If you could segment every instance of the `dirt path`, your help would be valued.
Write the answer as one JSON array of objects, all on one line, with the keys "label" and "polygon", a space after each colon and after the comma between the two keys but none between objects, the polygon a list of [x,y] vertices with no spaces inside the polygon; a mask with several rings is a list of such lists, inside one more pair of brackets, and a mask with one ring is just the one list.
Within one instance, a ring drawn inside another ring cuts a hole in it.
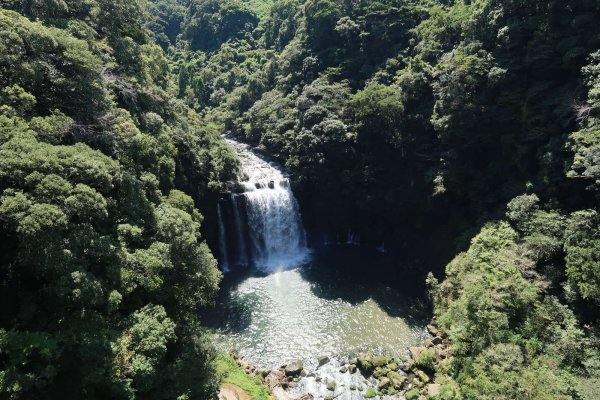
[{"label": "dirt path", "polygon": [[237,386],[227,383],[225,383],[220,386],[219,396],[219,400],[252,400],[249,394]]}]

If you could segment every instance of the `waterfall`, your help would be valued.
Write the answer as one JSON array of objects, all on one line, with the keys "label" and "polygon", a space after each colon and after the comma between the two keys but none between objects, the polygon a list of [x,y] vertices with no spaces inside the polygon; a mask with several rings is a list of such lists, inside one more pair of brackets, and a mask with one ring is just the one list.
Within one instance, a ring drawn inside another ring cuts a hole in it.
[{"label": "waterfall", "polygon": [[220,261],[223,271],[227,271],[229,263],[228,260],[227,245],[225,229],[224,223],[222,215],[220,203],[217,206],[218,228],[220,257]]},{"label": "waterfall", "polygon": [[236,240],[238,245],[237,249],[238,253],[238,263],[245,266],[248,265],[248,256],[246,247],[246,243],[243,231],[243,224],[239,208],[238,197],[234,194],[232,194],[231,199],[232,205],[232,209],[234,220],[234,225],[236,236]]},{"label": "waterfall", "polygon": [[221,205],[231,207],[230,212],[234,225],[233,229],[235,244],[226,243],[226,252],[229,244],[237,256],[237,264],[242,265],[251,264],[256,267],[268,271],[297,265],[307,258],[306,236],[301,220],[298,204],[291,190],[289,178],[277,165],[267,162],[258,156],[246,145],[231,139],[226,139],[237,153],[241,161],[243,175],[240,182],[244,192],[232,195],[229,202],[221,201]]}]

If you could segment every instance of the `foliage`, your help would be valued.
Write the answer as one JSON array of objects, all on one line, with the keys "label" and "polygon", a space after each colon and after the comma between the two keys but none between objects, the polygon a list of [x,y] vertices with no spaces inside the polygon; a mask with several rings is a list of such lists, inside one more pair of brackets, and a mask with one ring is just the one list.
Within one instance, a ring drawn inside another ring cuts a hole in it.
[{"label": "foliage", "polygon": [[[0,10],[0,263],[0,297],[4,306],[0,315],[0,397],[14,399],[86,398],[145,399],[185,398],[206,399],[216,397],[212,350],[197,317],[200,309],[210,305],[220,279],[217,263],[199,232],[204,219],[196,207],[200,200],[219,188],[237,172],[237,160],[216,131],[175,96],[166,56],[146,32],[147,16],[142,2],[114,0],[67,1],[63,2],[10,2]],[[174,21],[161,26],[173,38]],[[172,10],[166,10],[163,16],[169,20]]]},{"label": "foliage", "polygon": [[224,383],[230,383],[242,389],[250,395],[252,399],[261,400],[271,400],[271,395],[267,389],[262,383],[261,379],[256,376],[250,376],[243,370],[229,354],[219,354],[216,359],[216,375],[219,380]]}]

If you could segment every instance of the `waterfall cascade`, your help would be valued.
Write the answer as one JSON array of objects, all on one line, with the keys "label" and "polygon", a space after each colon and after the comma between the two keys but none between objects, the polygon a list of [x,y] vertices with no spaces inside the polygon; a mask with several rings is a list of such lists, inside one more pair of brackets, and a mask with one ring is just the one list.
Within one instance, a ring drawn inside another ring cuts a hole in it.
[{"label": "waterfall cascade", "polygon": [[227,142],[235,149],[241,161],[242,171],[241,183],[244,189],[243,193],[233,193],[227,198],[222,198],[218,209],[221,262],[223,266],[235,265],[244,266],[250,265],[269,271],[296,265],[307,258],[306,236],[301,220],[298,205],[290,187],[289,177],[275,164],[267,162],[255,154],[247,145],[228,138]]}]

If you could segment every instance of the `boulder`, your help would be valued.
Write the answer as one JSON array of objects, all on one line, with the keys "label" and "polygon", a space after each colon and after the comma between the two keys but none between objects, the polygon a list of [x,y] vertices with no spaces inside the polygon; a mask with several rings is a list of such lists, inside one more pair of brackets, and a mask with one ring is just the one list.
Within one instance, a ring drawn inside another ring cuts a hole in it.
[{"label": "boulder", "polygon": [[379,391],[383,391],[392,386],[392,383],[390,379],[386,377],[385,377],[381,379],[378,384],[378,389]]},{"label": "boulder", "polygon": [[335,391],[336,387],[336,383],[335,381],[331,381],[327,383],[327,389],[331,391]]},{"label": "boulder", "polygon": [[369,387],[368,389],[363,396],[363,397],[367,399],[374,398],[376,397],[376,393],[374,388],[373,387]]},{"label": "boulder", "polygon": [[427,325],[427,331],[433,336],[440,336],[441,332],[437,327],[432,324],[428,324],[430,325]]},{"label": "boulder", "polygon": [[389,363],[390,361],[391,363],[392,357],[390,356],[381,355],[379,356],[374,356],[372,359],[372,363],[374,367],[383,367]]},{"label": "boulder", "polygon": [[425,383],[429,382],[430,379],[428,375],[424,372],[418,369],[415,369],[414,372],[415,374],[421,382]]},{"label": "boulder", "polygon": [[380,379],[381,377],[386,376],[389,371],[387,368],[377,367],[376,367],[374,372],[373,375],[376,379]]},{"label": "boulder", "polygon": [[360,353],[357,359],[357,366],[360,370],[363,375],[368,376],[372,374],[375,368],[372,361],[373,357],[373,353]]},{"label": "boulder", "polygon": [[440,395],[441,391],[441,386],[440,384],[432,383],[427,386],[427,394],[431,397],[435,397]]},{"label": "boulder", "polygon": [[431,340],[431,341],[433,345],[439,345],[443,343],[443,339],[439,336],[437,336],[432,339]]},{"label": "boulder", "polygon": [[408,400],[414,400],[418,399],[419,395],[419,390],[415,388],[405,393],[405,399]]},{"label": "boulder", "polygon": [[344,373],[348,372],[348,367],[346,366],[342,366],[339,370],[340,373]]},{"label": "boulder", "polygon": [[419,347],[410,347],[409,350],[410,354],[412,359],[417,359],[418,357],[422,352],[426,350],[426,348],[421,346],[417,346]]},{"label": "boulder", "polygon": [[407,378],[406,376],[401,375],[398,373],[394,371],[390,371],[389,373],[388,371],[387,378],[391,381],[394,388],[398,389],[398,390],[402,388],[403,384],[406,382]]},{"label": "boulder", "polygon": [[350,373],[352,374],[356,372],[357,370],[357,366],[354,364],[350,364],[349,369]]},{"label": "boulder", "polygon": [[320,367],[330,362],[330,358],[327,356],[320,356],[322,357],[318,357],[318,367]]},{"label": "boulder", "polygon": [[288,364],[287,364],[285,368],[285,372],[286,376],[290,376],[295,377],[300,376],[300,375],[304,368],[303,363],[301,360],[295,360]]}]

